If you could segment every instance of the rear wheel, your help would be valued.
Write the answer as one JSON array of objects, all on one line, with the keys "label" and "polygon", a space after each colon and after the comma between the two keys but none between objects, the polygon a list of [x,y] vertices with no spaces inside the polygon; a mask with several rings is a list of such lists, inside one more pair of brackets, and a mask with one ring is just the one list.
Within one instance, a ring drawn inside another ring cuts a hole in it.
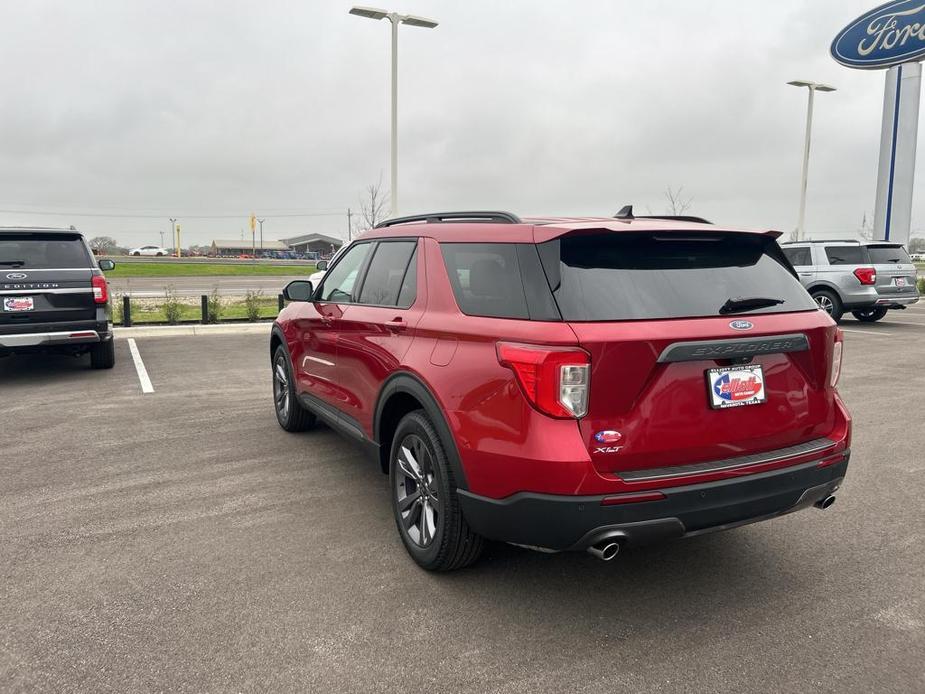
[{"label": "rear wheel", "polygon": [[842,303],[836,292],[826,289],[812,291],[812,296],[821,309],[828,313],[836,323],[840,321],[844,311]]},{"label": "rear wheel", "polygon": [[482,552],[485,540],[470,529],[464,518],[455,492],[456,484],[440,437],[427,415],[421,409],[407,414],[399,423],[394,436],[390,458],[390,475],[393,511],[400,536],[409,554],[422,568],[432,571],[449,571],[465,567],[476,561]]},{"label": "rear wheel", "polygon": [[296,396],[288,356],[284,348],[280,345],[275,352],[272,365],[273,369],[273,391],[275,412],[280,426],[285,430],[291,432],[299,432],[307,430],[313,427],[316,421],[315,415],[304,408]]},{"label": "rear wheel", "polygon": [[91,367],[94,369],[110,369],[114,367],[115,362],[114,339],[109,340],[93,345],[90,350]]},{"label": "rear wheel", "polygon": [[886,316],[888,309],[881,307],[876,308],[866,309],[852,311],[852,315],[858,320],[864,322],[875,322],[880,320]]}]

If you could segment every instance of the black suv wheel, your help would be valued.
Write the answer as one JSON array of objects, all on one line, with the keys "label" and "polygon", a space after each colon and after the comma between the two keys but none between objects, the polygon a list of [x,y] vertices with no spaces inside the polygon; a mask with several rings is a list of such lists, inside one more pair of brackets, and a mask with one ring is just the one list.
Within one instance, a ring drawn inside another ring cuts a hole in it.
[{"label": "black suv wheel", "polygon": [[440,437],[429,418],[421,409],[408,414],[400,421],[393,439],[390,460],[390,476],[393,511],[401,539],[411,557],[423,568],[432,571],[447,571],[465,567],[477,560],[483,550],[484,540],[469,528],[464,518],[455,492],[456,484]]},{"label": "black suv wheel", "polygon": [[114,367],[115,361],[114,339],[110,339],[90,347],[91,368],[95,369],[110,369]]},{"label": "black suv wheel", "polygon": [[292,374],[288,356],[284,348],[281,346],[276,349],[272,363],[273,373],[273,391],[275,412],[280,426],[285,430],[291,432],[299,432],[307,430],[313,427],[316,421],[315,415],[304,408],[296,396]]},{"label": "black suv wheel", "polygon": [[858,320],[864,322],[875,322],[880,320],[886,316],[888,309],[881,307],[852,311],[852,315]]}]

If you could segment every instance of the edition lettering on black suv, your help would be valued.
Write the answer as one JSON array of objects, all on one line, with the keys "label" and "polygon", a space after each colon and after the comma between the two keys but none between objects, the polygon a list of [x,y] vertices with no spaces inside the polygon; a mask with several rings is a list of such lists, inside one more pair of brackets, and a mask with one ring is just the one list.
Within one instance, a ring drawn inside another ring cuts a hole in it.
[{"label": "edition lettering on black suv", "polygon": [[78,356],[89,354],[91,367],[98,369],[112,368],[115,361],[108,286],[102,271],[115,267],[111,260],[96,261],[83,235],[72,229],[32,228],[0,228],[0,355],[54,351],[68,353]]}]

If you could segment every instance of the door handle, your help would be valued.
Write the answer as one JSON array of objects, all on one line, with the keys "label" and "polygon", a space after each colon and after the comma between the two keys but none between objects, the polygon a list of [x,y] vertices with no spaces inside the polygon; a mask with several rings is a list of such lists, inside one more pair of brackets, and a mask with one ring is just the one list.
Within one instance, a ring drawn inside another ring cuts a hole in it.
[{"label": "door handle", "polygon": [[386,323],[387,329],[393,332],[403,331],[407,328],[407,324],[403,320],[401,317],[396,317]]}]

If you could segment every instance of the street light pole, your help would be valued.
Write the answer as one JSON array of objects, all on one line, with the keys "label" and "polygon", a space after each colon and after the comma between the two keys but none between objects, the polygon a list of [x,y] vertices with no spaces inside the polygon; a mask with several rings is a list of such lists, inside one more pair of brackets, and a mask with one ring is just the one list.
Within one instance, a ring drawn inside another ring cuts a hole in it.
[{"label": "street light pole", "polygon": [[[171,228],[171,234],[172,242],[176,243],[176,226],[177,218],[170,218]],[[162,248],[163,246],[163,240],[162,242]]]},{"label": "street light pole", "polygon": [[256,221],[258,221],[260,232],[260,245],[261,253],[263,250],[263,224],[265,220],[266,219],[259,219]]},{"label": "street light pole", "polygon": [[798,80],[789,82],[789,85],[808,88],[808,98],[804,153],[802,169],[800,204],[798,220],[795,235],[795,240],[800,241],[804,239],[805,233],[805,221],[809,164],[811,145],[812,126],[814,106],[814,96],[816,91],[825,92],[832,92],[837,90],[829,85]]},{"label": "street light pole", "polygon": [[399,207],[398,202],[399,193],[398,176],[398,131],[397,118],[398,86],[398,30],[400,24],[425,28],[434,28],[439,25],[436,21],[413,15],[404,15],[379,9],[359,6],[355,6],[348,12],[354,15],[379,20],[388,18],[391,23],[391,116],[390,189],[389,194],[391,206],[391,217],[397,216]]}]

